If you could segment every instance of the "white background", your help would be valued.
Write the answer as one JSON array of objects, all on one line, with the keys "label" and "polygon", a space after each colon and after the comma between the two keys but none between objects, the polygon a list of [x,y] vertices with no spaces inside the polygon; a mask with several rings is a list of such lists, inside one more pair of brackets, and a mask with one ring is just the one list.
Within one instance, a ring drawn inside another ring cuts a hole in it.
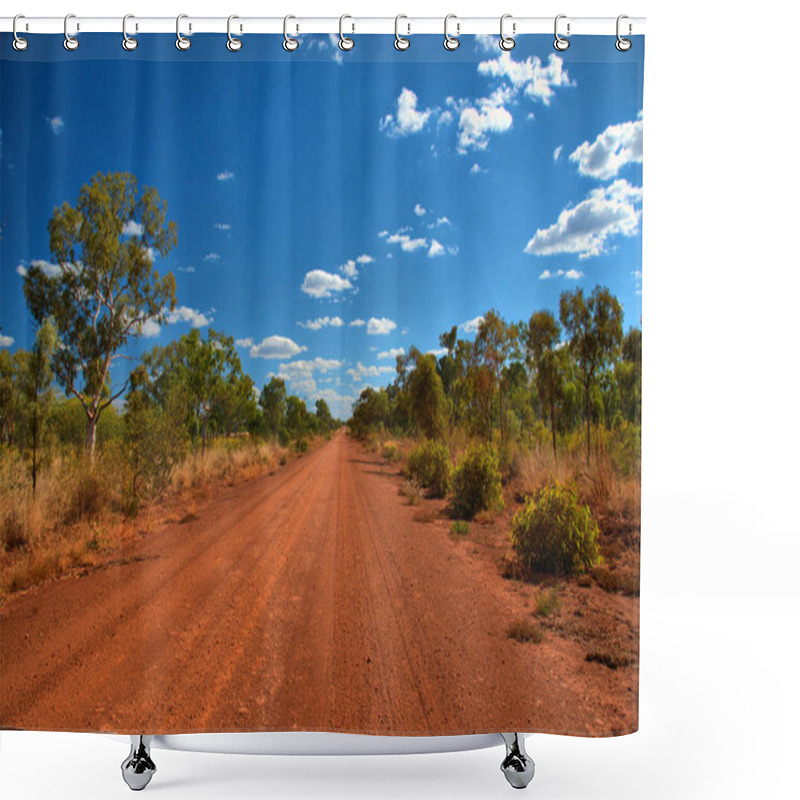
[{"label": "white background", "polygon": [[[798,487],[798,280],[797,112],[798,71],[795,53],[800,30],[797,4],[626,0],[535,4],[478,2],[347,0],[346,5],[294,0],[287,5],[239,0],[234,8],[211,0],[189,2],[90,0],[77,3],[23,0],[3,11],[31,16],[80,15],[285,15],[498,15],[646,16],[644,208],[644,435],[640,733],[610,741],[538,736],[528,741],[538,772],[527,794],[540,798],[797,798],[797,775],[790,770],[799,750],[798,629],[800,625]],[[400,757],[290,758],[186,754],[154,751],[159,770],[146,793],[161,798],[508,798],[511,792],[499,771],[500,748],[476,753]],[[101,736],[3,732],[0,750],[0,790],[4,798],[104,798],[129,796],[118,769],[128,747]],[[509,691],[525,675],[508,675]]]}]

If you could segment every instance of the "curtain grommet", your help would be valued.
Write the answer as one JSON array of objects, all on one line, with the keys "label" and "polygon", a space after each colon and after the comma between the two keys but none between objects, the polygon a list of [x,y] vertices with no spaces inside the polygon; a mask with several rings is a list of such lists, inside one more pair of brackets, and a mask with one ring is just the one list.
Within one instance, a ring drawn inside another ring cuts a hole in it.
[{"label": "curtain grommet", "polygon": [[179,14],[176,19],[176,48],[182,51],[188,50],[191,46],[191,40],[181,34],[180,27],[181,20],[188,18],[188,14]]},{"label": "curtain grommet", "polygon": [[[507,52],[514,49],[516,42],[513,36],[506,36],[504,32],[504,24],[506,19],[511,19],[513,18],[511,14],[503,14],[500,20],[500,38],[499,45],[501,49]],[[515,23],[512,23],[512,32],[515,32]]]},{"label": "curtain grommet", "polygon": [[448,24],[450,19],[458,19],[456,14],[449,14],[445,16],[444,25],[444,38],[443,45],[445,49],[451,52],[457,50],[460,45],[460,40],[457,38],[460,31],[460,23],[456,22],[456,36],[450,36],[448,29]]}]

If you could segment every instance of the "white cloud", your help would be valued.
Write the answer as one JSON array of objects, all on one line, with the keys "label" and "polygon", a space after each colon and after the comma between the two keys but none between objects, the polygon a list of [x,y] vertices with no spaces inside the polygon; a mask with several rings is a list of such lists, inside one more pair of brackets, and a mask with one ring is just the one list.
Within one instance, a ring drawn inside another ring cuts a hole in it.
[{"label": "white cloud", "polygon": [[356,368],[351,368],[347,370],[347,374],[355,381],[360,381],[367,377],[380,377],[381,375],[394,373],[397,369],[393,366],[365,366],[359,361]]},{"label": "white cloud", "polygon": [[197,328],[208,326],[213,320],[198,310],[185,306],[181,306],[168,313],[166,318],[167,322],[171,324],[181,322],[188,323]]},{"label": "white cloud", "polygon": [[391,348],[388,350],[379,352],[377,357],[380,359],[384,359],[389,358],[394,359],[398,356],[402,356],[405,355],[405,350],[402,346],[397,348]]},{"label": "white cloud", "polygon": [[24,264],[19,264],[16,268],[16,273],[22,277],[27,277],[28,271]]},{"label": "white cloud", "polygon": [[643,154],[643,129],[642,118],[635,120],[609,126],[591,143],[584,141],[570,156],[570,161],[577,163],[580,174],[603,180],[616,176],[621,168],[629,163],[641,163]]},{"label": "white cloud", "polygon": [[379,318],[371,317],[367,323],[367,333],[370,335],[385,335],[396,329],[397,325],[394,321],[388,318]]},{"label": "white cloud", "polygon": [[445,247],[441,243],[434,239],[432,239],[430,245],[427,256],[431,258],[445,255]]},{"label": "white cloud", "polygon": [[36,267],[42,270],[46,277],[51,278],[60,276],[62,272],[62,265],[53,263],[40,259],[33,259],[28,262],[27,268],[24,264],[19,264],[16,269],[17,274],[23,277],[27,276],[29,268]]},{"label": "white cloud", "polygon": [[479,316],[475,318],[464,323],[460,326],[461,330],[466,333],[477,333],[480,325],[483,321],[483,316]]},{"label": "white cloud", "polygon": [[302,322],[298,322],[299,326],[307,329],[316,331],[324,327],[342,327],[345,323],[340,317],[336,316],[334,317],[324,316],[312,320],[308,320],[304,323]]},{"label": "white cloud", "polygon": [[222,231],[229,231],[232,229],[232,225],[230,223],[226,223],[216,222],[214,225],[215,229]]},{"label": "white cloud", "polygon": [[350,327],[362,327],[366,325],[366,322],[362,319],[353,319],[349,324]]},{"label": "white cloud", "polygon": [[134,220],[130,220],[123,225],[122,236],[141,237],[143,233],[144,229],[142,224],[137,222]]},{"label": "white cloud", "polygon": [[491,34],[476,34],[474,37],[475,45],[475,49],[480,52],[493,52],[497,46],[497,38]]},{"label": "white cloud", "polygon": [[437,122],[437,127],[444,127],[449,125],[453,123],[454,119],[453,114],[450,110],[444,110],[439,116]]},{"label": "white cloud", "polygon": [[561,144],[554,149],[553,154],[553,161],[558,161],[560,157],[563,147]]},{"label": "white cloud", "polygon": [[587,198],[573,207],[564,209],[560,214],[558,220],[548,228],[538,229],[525,248],[524,253],[539,255],[550,255],[562,253],[577,253],[581,259],[602,254],[609,236],[620,235],[629,237],[638,233],[640,212],[637,207],[642,197],[642,189],[631,185],[621,178],[610,185],[593,190]]},{"label": "white cloud", "polygon": [[375,259],[370,255],[366,254],[362,254],[356,258],[356,262],[360,264],[366,264],[373,263]]},{"label": "white cloud", "polygon": [[551,272],[549,270],[545,269],[540,273],[539,278],[541,280],[545,280],[550,278],[553,277]]},{"label": "white cloud", "polygon": [[417,203],[414,208],[414,214],[419,217],[423,216],[427,213],[427,209],[421,206],[421,204]]},{"label": "white cloud", "polygon": [[437,349],[428,350],[426,354],[434,355],[437,359],[447,354],[449,350],[445,347],[435,348]]},{"label": "white cloud", "polygon": [[190,265],[189,266],[181,267],[177,267],[177,271],[184,273],[191,274],[195,273],[195,267]]},{"label": "white cloud", "polygon": [[395,244],[399,243],[403,252],[413,252],[421,248],[429,246],[426,238],[411,238],[408,234],[398,232],[390,236],[385,240],[390,244]]},{"label": "white cloud", "polygon": [[572,280],[576,280],[584,276],[584,273],[575,269],[569,269],[564,274],[564,278]]},{"label": "white cloud", "polygon": [[14,343],[14,337],[2,334],[0,334],[0,348],[6,348],[11,347]]},{"label": "white cloud", "polygon": [[216,252],[208,252],[203,258],[204,261],[211,262],[217,262],[221,260],[221,256]]},{"label": "white cloud", "polygon": [[347,262],[339,267],[339,271],[346,275],[349,278],[354,278],[358,275],[356,261],[350,258]]},{"label": "white cloud", "polygon": [[380,130],[385,132],[392,137],[400,137],[419,132],[423,129],[432,113],[433,109],[427,108],[422,110],[418,110],[418,99],[416,94],[408,88],[403,88],[398,98],[396,115],[388,114],[380,121]]},{"label": "white cloud", "polygon": [[436,223],[437,226],[441,226],[446,225],[451,226],[452,224],[448,217],[444,216],[437,218]]},{"label": "white cloud", "polygon": [[144,338],[155,338],[160,334],[161,328],[160,324],[155,320],[151,318],[142,323],[139,327],[139,334]]},{"label": "white cloud", "polygon": [[567,71],[563,67],[563,61],[558,55],[550,54],[546,67],[537,56],[528,57],[525,61],[514,61],[510,52],[503,52],[499,57],[479,64],[478,69],[479,74],[506,79],[516,91],[520,91],[528,98],[549,105],[556,88],[571,85]]},{"label": "white cloud", "polygon": [[340,368],[344,362],[340,360],[316,357],[310,360],[301,360],[288,362],[281,364],[277,376],[291,384],[292,391],[307,395],[316,392],[317,386],[314,377],[315,372],[324,374]]},{"label": "white cloud", "polygon": [[316,298],[325,298],[330,297],[335,293],[341,292],[347,290],[352,289],[352,284],[348,279],[319,269],[309,271],[305,276],[300,289],[305,293]]},{"label": "white cloud", "polygon": [[352,407],[357,398],[355,395],[344,395],[339,393],[334,389],[328,389],[316,390],[314,401],[318,398],[324,399],[328,405],[333,416],[339,419],[345,419],[349,417],[352,412]]},{"label": "white cloud", "polygon": [[385,238],[389,235],[389,231],[387,230],[381,230],[378,234],[379,239],[380,238]]},{"label": "white cloud", "polygon": [[488,145],[490,134],[507,132],[512,127],[513,119],[511,113],[503,106],[503,101],[507,99],[503,93],[495,93],[492,97],[476,99],[473,105],[469,104],[462,107],[459,120],[458,149],[460,153],[466,153],[471,149],[484,150]]},{"label": "white cloud", "polygon": [[59,116],[53,117],[45,117],[51,129],[51,132],[55,135],[59,135],[62,131],[65,125],[63,118]]},{"label": "white cloud", "polygon": [[235,178],[235,174],[229,170],[225,170],[217,174],[217,180],[221,182],[226,182],[231,180]]},{"label": "white cloud", "polygon": [[236,340],[236,346],[249,349],[250,358],[275,359],[287,359],[307,350],[306,346],[300,346],[288,337],[273,335],[263,339],[258,345],[250,338]]},{"label": "white cloud", "polygon": [[469,170],[471,174],[479,174],[487,172],[487,170],[480,167],[480,165],[475,162]]}]

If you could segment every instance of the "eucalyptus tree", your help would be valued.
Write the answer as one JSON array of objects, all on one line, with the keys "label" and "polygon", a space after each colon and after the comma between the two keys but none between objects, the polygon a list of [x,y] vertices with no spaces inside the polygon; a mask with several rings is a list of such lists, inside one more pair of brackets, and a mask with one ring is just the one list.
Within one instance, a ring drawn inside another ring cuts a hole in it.
[{"label": "eucalyptus tree", "polygon": [[161,323],[166,313],[175,307],[175,279],[170,271],[162,277],[155,268],[155,255],[166,256],[177,242],[177,224],[166,219],[167,206],[154,187],[139,187],[136,177],[128,173],[97,174],[80,188],[75,206],[66,202],[55,209],[49,223],[50,249],[54,263],[34,263],[28,268],[23,289],[31,314],[38,324],[52,316],[61,341],[54,357],[54,373],[68,395],[78,398],[86,416],[85,449],[90,458],[94,458],[97,424],[102,412],[126,391],[128,380],[117,390],[112,386],[111,365],[125,357],[121,351],[130,337],[140,334],[144,326]]},{"label": "eucalyptus tree", "polygon": [[541,406],[549,414],[554,458],[557,458],[556,435],[556,409],[562,398],[564,378],[563,373],[563,353],[559,348],[562,327],[551,312],[544,310],[533,313],[527,326],[526,348],[529,362],[534,369],[535,383]]}]

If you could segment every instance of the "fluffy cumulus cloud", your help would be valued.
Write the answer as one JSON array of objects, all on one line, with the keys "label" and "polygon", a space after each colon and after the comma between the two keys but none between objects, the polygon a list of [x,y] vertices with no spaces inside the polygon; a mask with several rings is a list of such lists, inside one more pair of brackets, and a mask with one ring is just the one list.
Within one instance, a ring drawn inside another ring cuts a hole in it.
[{"label": "fluffy cumulus cloud", "polygon": [[405,353],[405,349],[402,347],[395,348],[391,348],[385,351],[378,352],[378,359],[388,359],[386,358],[394,359],[398,356],[403,356]]},{"label": "fluffy cumulus cloud", "polygon": [[221,260],[220,254],[216,252],[208,252],[203,258],[204,261],[215,263]]},{"label": "fluffy cumulus cloud", "polygon": [[419,217],[423,216],[427,213],[427,209],[424,208],[421,204],[417,203],[414,208],[414,214]]},{"label": "fluffy cumulus cloud", "polygon": [[384,317],[380,318],[372,317],[367,321],[367,333],[370,335],[385,335],[396,329],[397,325],[393,320]]},{"label": "fluffy cumulus cloud", "polygon": [[553,154],[553,159],[554,161],[558,161],[560,157],[563,147],[561,144],[554,149]]},{"label": "fluffy cumulus cloud", "polygon": [[577,163],[580,174],[603,180],[609,179],[616,176],[622,167],[630,163],[641,163],[643,154],[643,129],[641,117],[636,120],[608,126],[593,142],[584,141],[569,157],[572,162]]},{"label": "fluffy cumulus cloud", "polygon": [[255,343],[252,338],[238,339],[235,345],[247,349],[251,358],[261,358],[266,360],[275,359],[281,360],[291,358],[308,349],[304,346],[300,346],[288,337],[273,335],[262,339],[261,343]]},{"label": "fluffy cumulus cloud", "polygon": [[155,338],[160,334],[161,328],[160,324],[156,320],[151,318],[145,321],[139,325],[139,334],[144,338]]},{"label": "fluffy cumulus cloud", "polygon": [[446,251],[444,246],[439,242],[435,239],[432,239],[427,254],[427,256],[431,258],[445,255]]},{"label": "fluffy cumulus cloud", "polygon": [[62,131],[65,125],[63,118],[59,116],[53,117],[46,117],[47,122],[50,127],[51,131],[54,135],[59,135]]},{"label": "fluffy cumulus cloud", "polygon": [[143,235],[143,225],[135,220],[130,220],[123,225],[122,236],[139,237]]},{"label": "fluffy cumulus cloud", "polygon": [[341,327],[345,325],[344,321],[340,317],[336,316],[333,317],[325,316],[303,322],[298,322],[298,325],[309,330],[317,331],[325,327]]},{"label": "fluffy cumulus cloud", "polygon": [[53,278],[59,276],[62,271],[62,266],[42,259],[34,259],[29,261],[27,265],[21,263],[16,268],[17,274],[24,278],[27,276],[29,269],[34,267],[38,268],[49,278]]},{"label": "fluffy cumulus cloud", "polygon": [[229,170],[225,170],[217,174],[217,180],[220,182],[227,182],[233,180],[235,177],[235,173]]},{"label": "fluffy cumulus cloud", "polygon": [[347,262],[339,267],[339,271],[349,278],[353,278],[357,277],[358,273],[356,261],[350,258]]},{"label": "fluffy cumulus cloud", "polygon": [[501,90],[495,92],[489,97],[480,98],[474,101],[461,101],[457,103],[460,113],[458,127],[458,151],[463,154],[471,150],[484,150],[488,145],[490,135],[508,131],[513,125],[513,116],[504,105],[510,99],[509,92]]},{"label": "fluffy cumulus cloud", "polygon": [[546,280],[559,277],[569,280],[576,280],[584,276],[584,273],[573,268],[568,270],[560,269],[553,271],[546,269],[541,272],[539,276],[539,280]]},{"label": "fluffy cumulus cloud", "polygon": [[481,323],[483,322],[483,316],[479,316],[464,323],[460,326],[461,330],[465,333],[471,334],[472,333],[477,333]]},{"label": "fluffy cumulus cloud", "polygon": [[345,277],[319,269],[309,271],[305,276],[300,288],[303,292],[315,298],[328,298],[342,292],[353,288],[351,281]]},{"label": "fluffy cumulus cloud", "polygon": [[524,253],[542,256],[566,253],[577,254],[581,258],[596,256],[604,252],[606,243],[610,237],[618,235],[629,237],[638,233],[640,217],[641,188],[633,186],[623,179],[619,179],[610,185],[593,190],[586,199],[574,206],[563,210],[557,221],[547,228],[538,229],[525,248]]},{"label": "fluffy cumulus cloud", "polygon": [[396,370],[394,366],[382,365],[384,366],[366,366],[359,361],[356,367],[347,370],[347,374],[356,382],[362,381],[366,378],[377,378],[383,375],[394,373]]},{"label": "fluffy cumulus cloud", "polygon": [[208,326],[213,320],[198,310],[185,306],[181,306],[168,313],[166,319],[169,324],[180,323],[188,323],[193,327],[198,328]]},{"label": "fluffy cumulus cloud", "polygon": [[351,321],[350,320],[349,327],[362,327],[366,325],[366,322],[362,319],[355,319]]},{"label": "fluffy cumulus cloud", "polygon": [[395,114],[388,114],[380,122],[380,130],[392,137],[401,137],[420,132],[425,126],[435,110],[428,108],[422,109],[418,108],[418,99],[416,94],[408,88],[403,88],[397,100]]},{"label": "fluffy cumulus cloud", "polygon": [[229,223],[217,222],[214,224],[214,228],[221,231],[227,232],[231,230],[233,226]]},{"label": "fluffy cumulus cloud", "polygon": [[309,395],[317,391],[315,374],[324,374],[338,369],[345,363],[340,360],[317,357],[313,359],[292,361],[281,364],[276,376],[287,382],[294,393]]},{"label": "fluffy cumulus cloud", "polygon": [[356,260],[357,263],[363,265],[373,263],[375,259],[371,255],[367,254],[362,254],[357,257]]},{"label": "fluffy cumulus cloud", "polygon": [[5,334],[0,334],[0,348],[8,348],[12,346],[15,341],[13,337]]},{"label": "fluffy cumulus cloud", "polygon": [[404,252],[413,252],[421,248],[427,247],[428,243],[427,239],[423,237],[419,238],[413,238],[406,233],[402,233],[398,232],[387,237],[386,240],[388,244],[400,244],[401,248]]},{"label": "fluffy cumulus cloud", "polygon": [[557,88],[571,85],[568,74],[563,65],[563,60],[555,54],[550,54],[546,65],[536,56],[529,57],[524,61],[514,60],[510,52],[505,51],[497,58],[482,62],[478,66],[478,74],[506,80],[516,92],[520,92],[527,98],[549,105]]}]

